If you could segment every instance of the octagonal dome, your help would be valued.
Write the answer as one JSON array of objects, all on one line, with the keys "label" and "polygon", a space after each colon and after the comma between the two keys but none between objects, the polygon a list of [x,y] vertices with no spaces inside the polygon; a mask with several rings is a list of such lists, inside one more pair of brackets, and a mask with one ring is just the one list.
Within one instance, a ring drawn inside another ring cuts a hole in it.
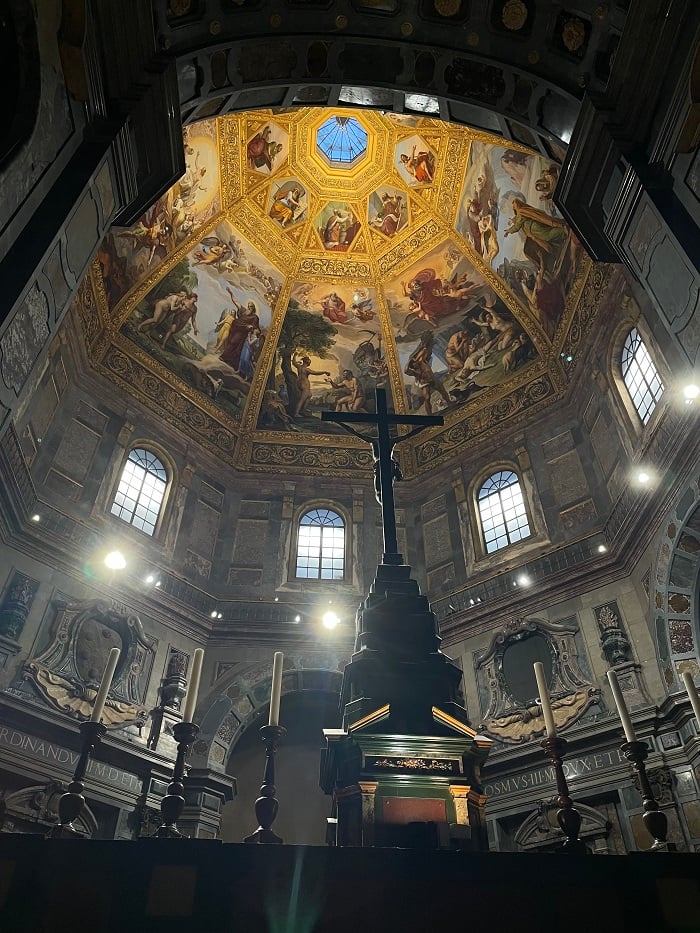
[{"label": "octagonal dome", "polygon": [[[405,470],[422,472],[456,454],[461,444],[515,424],[554,402],[565,391],[578,347],[596,316],[602,272],[581,299],[594,269],[551,199],[560,167],[550,159],[504,140],[430,118],[308,108],[289,111],[246,112],[195,123],[184,130],[186,173],[131,229],[113,228],[99,250],[81,312],[92,364],[233,465],[246,469],[332,472],[349,475],[372,464],[367,446],[319,420],[322,409],[372,411],[375,387],[384,387],[398,412],[442,413],[446,426],[427,433],[403,452]],[[353,127],[353,145],[322,142],[329,133]]]}]

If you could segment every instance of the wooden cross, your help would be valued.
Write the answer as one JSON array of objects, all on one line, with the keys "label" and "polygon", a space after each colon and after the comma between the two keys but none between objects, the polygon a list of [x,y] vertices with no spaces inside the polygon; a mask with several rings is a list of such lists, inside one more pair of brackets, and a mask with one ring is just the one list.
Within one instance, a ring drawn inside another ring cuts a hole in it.
[{"label": "wooden cross", "polygon": [[[393,448],[398,441],[404,441],[430,426],[444,424],[442,416],[401,415],[388,411],[385,389],[375,388],[376,414],[355,412],[321,412],[321,421],[338,423],[344,430],[371,444],[373,448],[375,477],[375,492],[382,511],[383,537],[384,548],[383,563],[401,565],[404,557],[398,552],[393,486],[393,481],[402,479],[398,463],[393,456]],[[350,424],[369,424],[377,426],[377,438],[367,436],[352,428]],[[390,425],[414,425],[413,430],[401,437],[391,436]]]}]

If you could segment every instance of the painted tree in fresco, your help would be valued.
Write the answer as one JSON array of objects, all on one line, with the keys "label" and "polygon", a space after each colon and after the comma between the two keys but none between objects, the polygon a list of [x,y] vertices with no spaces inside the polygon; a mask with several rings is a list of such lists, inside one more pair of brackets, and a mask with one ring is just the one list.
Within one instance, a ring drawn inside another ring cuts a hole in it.
[{"label": "painted tree in fresco", "polygon": [[335,343],[336,328],[322,316],[303,310],[295,299],[290,299],[279,337],[277,349],[279,353],[282,373],[285,380],[288,396],[287,410],[291,415],[294,411],[299,395],[297,376],[291,362],[294,352],[300,353],[306,352],[324,359]]}]

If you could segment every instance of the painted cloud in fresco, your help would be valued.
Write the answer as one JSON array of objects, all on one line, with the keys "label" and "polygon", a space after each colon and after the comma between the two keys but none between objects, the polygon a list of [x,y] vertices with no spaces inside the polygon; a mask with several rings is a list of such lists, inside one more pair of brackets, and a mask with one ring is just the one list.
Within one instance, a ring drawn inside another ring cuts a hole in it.
[{"label": "painted cloud in fresco", "polygon": [[160,264],[166,256],[217,214],[220,208],[219,167],[216,128],[216,120],[206,120],[183,129],[183,141],[186,169],[182,178],[129,228],[112,227],[98,250],[97,257],[100,262],[107,301],[110,308]]},{"label": "painted cloud in fresco", "polygon": [[399,277],[387,282],[386,295],[410,408],[421,414],[453,409],[488,387],[496,385],[537,356],[529,336],[471,262],[452,241],[447,241],[423,257]]},{"label": "painted cloud in fresco", "polygon": [[211,234],[203,238],[180,262],[176,264],[134,309],[122,328],[125,334],[158,361],[199,391],[212,398],[230,416],[240,419],[272,316],[272,309],[281,292],[282,274],[227,222],[222,222]]},{"label": "painted cloud in fresco", "polygon": [[559,172],[557,164],[539,156],[475,141],[471,146],[469,161],[460,200],[457,229],[539,320],[548,336],[552,338],[563,315],[567,295],[573,281],[581,251],[578,241],[563,220],[552,199]]},{"label": "painted cloud in fresco", "polygon": [[320,411],[325,410],[352,411],[375,411],[374,388],[389,388],[388,371],[374,289],[349,285],[334,286],[296,282],[292,289],[257,427],[267,430],[340,433],[341,428],[320,423]]}]

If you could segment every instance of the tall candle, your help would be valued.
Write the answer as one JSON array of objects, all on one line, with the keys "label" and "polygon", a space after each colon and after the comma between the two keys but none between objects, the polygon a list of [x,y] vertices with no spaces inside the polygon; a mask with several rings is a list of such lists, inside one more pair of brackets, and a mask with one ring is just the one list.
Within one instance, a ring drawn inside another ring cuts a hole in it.
[{"label": "tall candle", "polygon": [[534,669],[546,730],[548,738],[556,738],[556,727],[549,695],[548,687],[542,662],[534,662]]},{"label": "tall candle", "polygon": [[120,655],[120,649],[114,646],[110,651],[99,688],[95,698],[90,721],[95,722],[100,722],[108,694]]},{"label": "tall candle", "polygon": [[689,671],[685,671],[682,676],[683,682],[687,693],[690,699],[698,726],[700,727],[700,698],[694,683],[693,675]]},{"label": "tall candle", "polygon": [[283,663],[283,652],[275,652],[274,656],[270,704],[269,721],[269,725],[274,726],[279,725],[279,714],[281,694]]},{"label": "tall candle", "polygon": [[619,683],[617,676],[614,670],[607,670],[607,676],[612,692],[613,696],[623,728],[627,742],[636,742],[636,735],[634,729]]},{"label": "tall candle", "polygon": [[192,667],[188,686],[183,708],[183,722],[192,722],[197,701],[201,676],[203,657],[204,652],[202,648],[196,648],[193,654]]}]

